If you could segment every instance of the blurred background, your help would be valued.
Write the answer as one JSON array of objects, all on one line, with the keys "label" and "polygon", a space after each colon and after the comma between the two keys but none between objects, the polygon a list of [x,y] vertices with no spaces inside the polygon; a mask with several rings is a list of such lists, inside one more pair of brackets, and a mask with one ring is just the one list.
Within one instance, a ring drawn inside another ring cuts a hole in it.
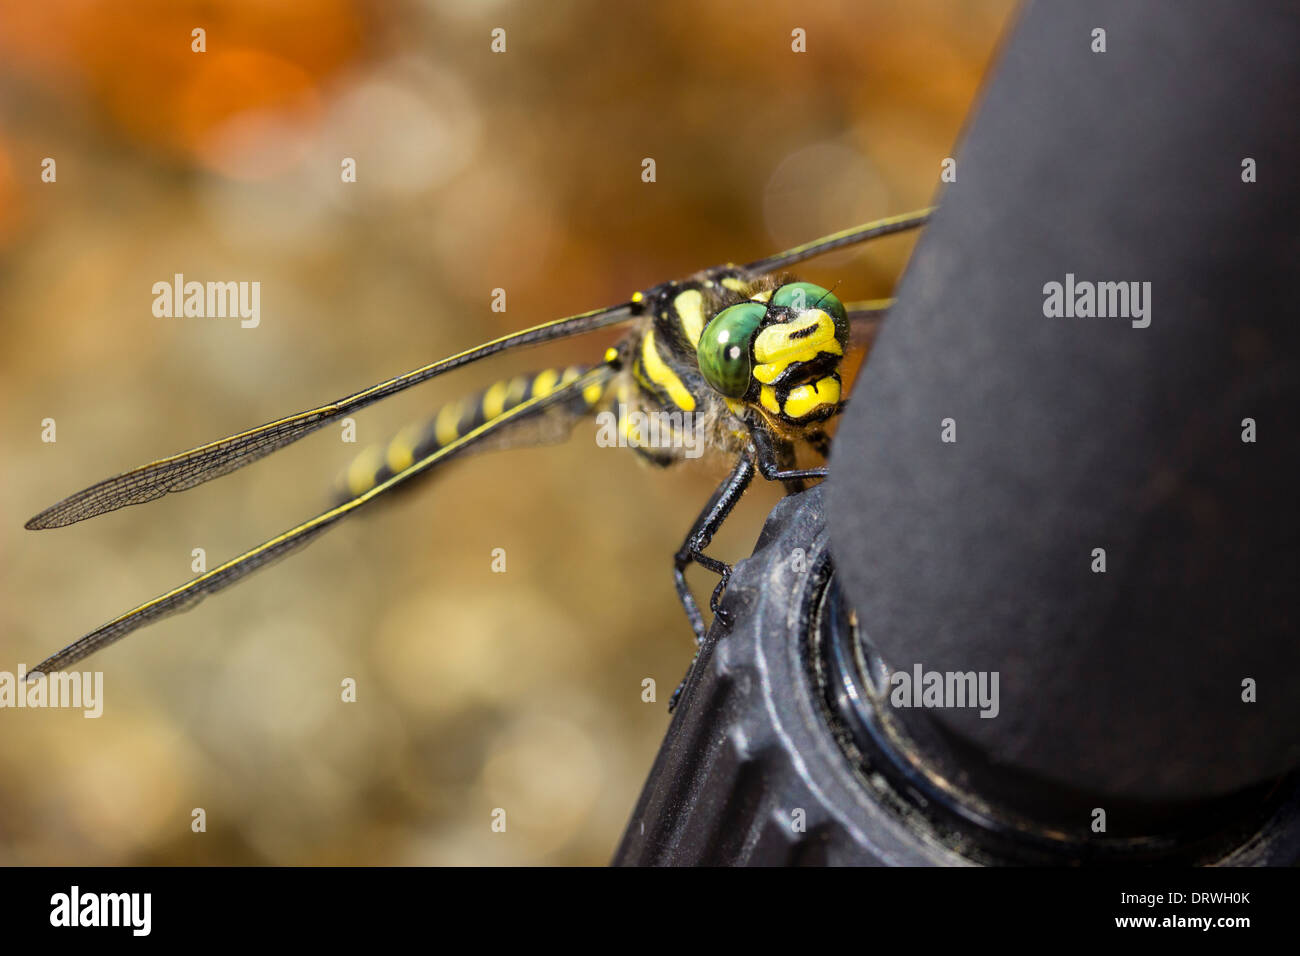
[{"label": "blurred background", "polygon": [[[748,261],[829,232],[929,203],[1014,6],[1005,0],[858,0],[841,3],[666,2],[613,9],[600,2],[265,0],[0,1],[0,498],[0,672],[29,666],[97,625],[192,576],[192,549],[205,548],[209,568],[323,509],[337,474],[360,449],[505,374],[598,357],[616,332],[554,344],[457,372],[359,414],[355,446],[332,427],[219,482],[63,529],[28,533],[22,523],[53,501],[115,472],[323,402],[508,331],[626,299],[630,291],[725,261]],[[565,445],[467,458],[397,501],[372,507],[297,555],[79,665],[104,672],[104,712],[0,709],[0,864],[603,864],[610,858],[668,724],[667,701],[690,662],[694,642],[672,589],[671,556],[720,475],[706,466],[652,471],[627,452],[597,448],[589,425]],[[180,273],[193,280],[261,282],[261,321],[155,318],[151,285]],[[851,299],[889,295],[914,240],[900,235],[810,264],[800,272]],[[747,556],[778,490],[755,488],[712,550],[729,561]],[[357,183],[340,182],[343,158],[356,159]],[[357,680],[357,703],[340,702],[343,679]],[[657,182],[641,182],[642,158],[655,158]],[[806,30],[807,54],[792,53],[792,29]],[[492,573],[492,549],[505,548],[507,573]],[[490,311],[495,287],[507,290],[507,312]],[[191,832],[193,808],[206,810],[207,832]],[[506,53],[489,50],[495,27],[506,30]],[[506,809],[506,833],[491,831],[493,808]],[[56,160],[57,182],[41,182],[44,158]],[[56,420],[57,442],[41,442],[44,418]],[[194,28],[206,30],[206,52],[191,51]],[[642,701],[643,679],[657,682],[657,701]]]}]

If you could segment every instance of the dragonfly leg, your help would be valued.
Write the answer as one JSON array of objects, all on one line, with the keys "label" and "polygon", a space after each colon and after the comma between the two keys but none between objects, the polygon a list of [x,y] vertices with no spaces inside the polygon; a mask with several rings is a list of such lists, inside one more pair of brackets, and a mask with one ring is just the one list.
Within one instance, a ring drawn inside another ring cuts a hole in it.
[{"label": "dragonfly leg", "polygon": [[751,427],[750,433],[754,443],[754,456],[759,472],[765,480],[785,482],[788,492],[793,493],[803,490],[803,479],[825,478],[829,472],[825,466],[806,469],[795,469],[788,467],[793,459],[792,449],[785,445],[779,445],[773,441],[766,429],[759,427]]},{"label": "dragonfly leg", "polygon": [[[754,465],[748,456],[742,456],[725,480],[716,489],[694,523],[689,533],[674,558],[674,575],[677,592],[696,638],[698,660],[698,646],[704,642],[707,631],[702,614],[685,578],[685,571],[694,562],[720,575],[720,579],[711,596],[710,608],[716,616],[725,614],[718,603],[731,572],[730,566],[703,553],[713,537],[747,489],[754,476]],[[685,677],[672,696],[669,708],[670,712],[674,709],[685,683]]]}]

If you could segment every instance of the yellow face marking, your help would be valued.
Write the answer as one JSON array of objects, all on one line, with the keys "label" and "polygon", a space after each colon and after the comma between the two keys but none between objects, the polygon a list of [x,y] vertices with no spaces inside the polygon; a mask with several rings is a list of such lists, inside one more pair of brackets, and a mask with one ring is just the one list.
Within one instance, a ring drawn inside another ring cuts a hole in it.
[{"label": "yellow face marking", "polygon": [[435,420],[435,437],[439,444],[445,446],[458,438],[458,424],[462,416],[462,404],[458,401],[446,405],[441,408]]},{"label": "yellow face marking", "polygon": [[792,418],[802,418],[822,406],[836,404],[840,399],[840,383],[835,377],[828,376],[811,385],[801,385],[791,389],[787,396],[784,407],[786,415]]},{"label": "yellow face marking", "polygon": [[774,389],[768,385],[763,385],[760,391],[760,401],[763,407],[774,414],[779,414],[780,409]]},{"label": "yellow face marking", "polygon": [[536,376],[533,381],[532,393],[534,397],[544,397],[548,395],[554,390],[560,379],[560,373],[554,369],[547,369]]},{"label": "yellow face marking", "polygon": [[721,284],[730,291],[741,293],[746,289],[746,283],[742,280],[735,277],[729,277],[721,280]]},{"label": "yellow face marking", "polygon": [[674,300],[674,305],[680,318],[683,329],[691,346],[697,346],[705,324],[705,318],[703,310],[703,294],[698,290],[692,289],[681,293]]},{"label": "yellow face marking", "polygon": [[762,384],[769,384],[775,381],[791,364],[810,361],[814,359],[820,354],[826,353],[838,355],[842,355],[842,349],[837,341],[833,341],[818,349],[812,349],[791,355],[782,361],[767,363],[755,366],[751,375]]},{"label": "yellow face marking", "polygon": [[485,418],[490,420],[502,414],[508,391],[508,382],[497,382],[488,388],[482,399],[482,408]]},{"label": "yellow face marking", "polygon": [[758,293],[751,297],[751,301],[759,302],[765,304],[769,302],[774,290],[768,290]]},{"label": "yellow face marking", "polygon": [[819,309],[812,309],[789,322],[776,324],[763,329],[755,336],[754,353],[759,364],[786,364],[797,360],[799,355],[810,352],[815,355],[819,350],[842,355],[842,350],[836,338],[834,321],[827,313]]},{"label": "yellow face marking", "polygon": [[385,459],[388,468],[394,473],[403,471],[414,462],[415,445],[418,440],[420,429],[418,425],[408,425],[401,430],[389,444]]},{"label": "yellow face marking", "polygon": [[662,358],[655,343],[654,331],[650,330],[644,336],[642,348],[642,366],[652,382],[665,390],[672,402],[684,411],[693,411],[696,406],[694,397],[685,386],[678,375]]},{"label": "yellow face marking", "polygon": [[383,462],[383,456],[381,448],[377,446],[372,446],[367,448],[357,456],[349,466],[346,478],[348,489],[354,497],[364,493],[369,490],[374,483],[375,477]]}]

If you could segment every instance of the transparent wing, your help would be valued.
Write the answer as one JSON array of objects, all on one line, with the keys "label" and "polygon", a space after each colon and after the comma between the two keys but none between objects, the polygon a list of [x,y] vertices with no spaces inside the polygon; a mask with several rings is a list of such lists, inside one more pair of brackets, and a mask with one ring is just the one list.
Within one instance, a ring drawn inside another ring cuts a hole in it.
[{"label": "transparent wing", "polygon": [[31,673],[52,673],[66,668],[96,651],[121,639],[139,628],[191,607],[207,596],[221,591],[262,567],[306,545],[339,521],[376,498],[483,441],[492,438],[513,423],[538,413],[594,385],[603,385],[613,373],[609,365],[594,368],[567,385],[556,389],[548,395],[526,401],[447,444],[367,491],[332,508],[196,578],[106,623],[38,664]]},{"label": "transparent wing", "polygon": [[100,482],[66,498],[30,519],[24,527],[33,530],[61,527],[129,505],[147,502],[175,491],[183,491],[248,465],[337,419],[446,372],[511,348],[537,344],[623,322],[635,317],[633,303],[624,304],[564,318],[503,337],[414,370],[328,404],[251,429],[139,467]]},{"label": "transparent wing", "polygon": [[920,227],[927,222],[935,207],[889,217],[836,233],[747,265],[745,269],[752,273],[768,274],[837,249],[887,235]]},{"label": "transparent wing", "polygon": [[850,322],[868,324],[877,323],[885,317],[896,300],[892,298],[877,299],[848,302],[844,304]]}]

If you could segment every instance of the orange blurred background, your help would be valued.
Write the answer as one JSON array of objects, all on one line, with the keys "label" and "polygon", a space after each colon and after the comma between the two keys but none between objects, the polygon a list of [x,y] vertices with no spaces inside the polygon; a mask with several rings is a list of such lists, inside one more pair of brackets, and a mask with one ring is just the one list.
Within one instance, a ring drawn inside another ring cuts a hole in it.
[{"label": "orange blurred background", "polygon": [[[598,357],[611,333],[550,345],[443,378],[358,415],[358,445],[332,428],[214,484],[60,530],[27,533],[24,520],[69,492],[141,463],[319,403],[511,330],[625,299],[632,290],[729,260],[746,261],[851,225],[928,204],[1013,7],[1003,0],[864,0],[840,3],[665,2],[617,9],[594,0],[409,2],[201,0],[5,0],[0,3],[0,433],[0,672],[32,664],[101,622],[191,577],[192,548],[205,548],[210,567],[322,509],[335,476],[356,451],[503,374]],[[609,859],[667,726],[666,702],[692,657],[692,636],[672,590],[671,556],[720,475],[704,467],[658,472],[597,446],[585,427],[567,445],[467,458],[413,493],[348,522],[303,552],[79,665],[104,672],[104,712],[0,709],[0,864],[602,864]],[[178,273],[190,279],[261,282],[261,321],[155,318],[151,286]],[[801,272],[852,299],[889,295],[913,240],[897,236],[811,264]],[[757,488],[717,540],[715,555],[744,558],[779,491]],[[806,30],[807,54],[791,52],[792,29]],[[641,182],[642,158],[655,158],[657,182]],[[492,573],[492,549],[506,549],[507,573]],[[357,680],[357,702],[339,700],[344,678]],[[356,159],[357,182],[341,182],[342,159]],[[507,312],[489,310],[496,287],[507,289]],[[41,441],[43,419],[56,420],[57,442]],[[506,30],[506,52],[489,49],[495,27]],[[645,677],[657,681],[657,702],[642,702]],[[506,833],[490,828],[496,807],[507,810]],[[197,807],[206,810],[206,833],[190,829]],[[44,159],[55,159],[57,181],[42,182]]]}]

